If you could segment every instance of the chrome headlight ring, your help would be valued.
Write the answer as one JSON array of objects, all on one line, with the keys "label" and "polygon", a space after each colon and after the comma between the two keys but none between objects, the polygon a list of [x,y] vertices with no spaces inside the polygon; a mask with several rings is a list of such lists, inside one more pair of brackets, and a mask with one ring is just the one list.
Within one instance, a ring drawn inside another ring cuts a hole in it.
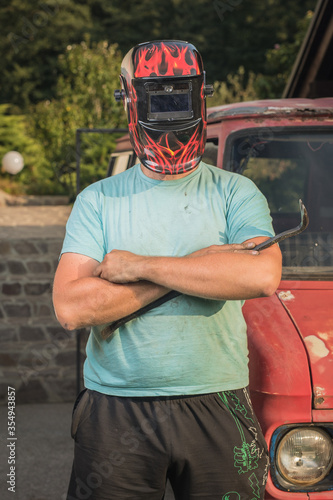
[{"label": "chrome headlight ring", "polygon": [[271,473],[273,482],[277,488],[287,491],[324,491],[333,489],[333,424],[323,424],[319,425],[311,424],[292,424],[278,427],[273,435],[270,448],[271,462]]}]

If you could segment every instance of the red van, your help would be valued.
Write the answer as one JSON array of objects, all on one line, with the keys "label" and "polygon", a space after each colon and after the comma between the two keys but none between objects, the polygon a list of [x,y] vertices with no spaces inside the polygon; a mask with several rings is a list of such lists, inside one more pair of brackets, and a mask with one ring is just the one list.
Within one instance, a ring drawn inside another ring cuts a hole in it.
[{"label": "red van", "polygon": [[[251,178],[265,195],[269,203],[276,234],[300,224],[299,199],[302,199],[309,213],[310,223],[306,231],[280,243],[283,256],[283,275],[279,288],[273,297],[247,300],[243,308],[248,327],[248,339],[250,355],[250,388],[253,402],[270,450],[271,467],[266,490],[266,499],[333,500],[333,229],[333,98],[312,100],[304,99],[288,99],[245,102],[208,109],[208,138],[203,161]],[[108,175],[114,175],[137,163],[130,145],[129,139],[126,135],[118,141],[117,149],[111,158]],[[244,462],[248,458],[244,450]]]}]

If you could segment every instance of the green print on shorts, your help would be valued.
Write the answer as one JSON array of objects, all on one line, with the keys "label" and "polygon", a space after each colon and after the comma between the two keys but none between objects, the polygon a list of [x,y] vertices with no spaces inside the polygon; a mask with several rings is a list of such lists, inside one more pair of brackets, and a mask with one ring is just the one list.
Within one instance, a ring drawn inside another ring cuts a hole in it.
[{"label": "green print on shorts", "polygon": [[248,416],[248,411],[246,407],[242,404],[236,394],[230,391],[226,391],[226,393],[231,399],[235,404],[234,412],[240,412],[243,416],[245,419],[250,420],[253,424],[254,422],[252,418]]},{"label": "green print on shorts", "polygon": [[234,491],[230,491],[232,492],[229,492],[224,495],[223,496],[221,500],[241,500],[240,494]]},{"label": "green print on shorts", "polygon": [[[253,492],[256,497],[259,498],[260,498],[260,487],[259,482],[255,474],[256,473],[252,473],[250,477],[249,476],[249,481]],[[256,499],[251,499],[254,500]]]},{"label": "green print on shorts", "polygon": [[238,474],[249,472],[248,471],[258,468],[258,451],[254,440],[250,445],[244,441],[241,448],[234,446],[234,466],[238,468]]},{"label": "green print on shorts", "polygon": [[[251,443],[247,443],[244,434],[241,424],[235,412],[238,411],[247,419],[253,421],[253,419],[248,416],[245,406],[241,404],[237,396],[230,391],[225,391],[227,392],[218,395],[229,411],[233,418],[241,436],[242,443],[241,447],[234,446],[234,467],[238,469],[238,474],[246,473],[251,470],[258,468],[258,463],[259,455],[257,446],[254,439]],[[229,406],[226,394],[236,403],[234,411]]]},{"label": "green print on shorts", "polygon": [[[254,497],[250,500],[256,500],[260,498],[260,488],[258,480],[255,474],[253,472],[249,478],[250,485],[254,495],[255,495],[255,499]],[[239,493],[235,491],[231,491],[223,495],[221,500],[241,500],[241,497]]]}]

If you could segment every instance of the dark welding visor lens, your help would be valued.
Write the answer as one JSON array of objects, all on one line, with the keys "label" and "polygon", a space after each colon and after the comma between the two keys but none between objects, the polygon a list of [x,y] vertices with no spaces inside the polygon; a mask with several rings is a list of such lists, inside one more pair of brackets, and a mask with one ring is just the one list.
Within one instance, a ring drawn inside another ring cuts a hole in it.
[{"label": "dark welding visor lens", "polygon": [[191,94],[191,87],[187,84],[179,84],[177,89],[175,85],[155,85],[147,88],[148,96],[148,115],[147,117],[149,121],[166,120],[177,120],[191,118],[193,117]]},{"label": "dark welding visor lens", "polygon": [[150,95],[150,109],[151,113],[161,113],[170,112],[185,111],[189,111],[189,94],[169,94],[165,95],[161,94],[159,95]]}]

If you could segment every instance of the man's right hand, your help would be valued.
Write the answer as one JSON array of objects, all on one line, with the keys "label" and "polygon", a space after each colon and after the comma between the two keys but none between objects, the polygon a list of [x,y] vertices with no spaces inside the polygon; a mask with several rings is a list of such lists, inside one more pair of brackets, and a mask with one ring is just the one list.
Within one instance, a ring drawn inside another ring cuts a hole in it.
[{"label": "man's right hand", "polygon": [[190,257],[197,257],[215,253],[225,252],[240,253],[249,253],[253,255],[259,255],[259,251],[253,250],[256,245],[255,242],[247,241],[240,244],[234,244],[214,245],[198,250],[188,255]]}]

